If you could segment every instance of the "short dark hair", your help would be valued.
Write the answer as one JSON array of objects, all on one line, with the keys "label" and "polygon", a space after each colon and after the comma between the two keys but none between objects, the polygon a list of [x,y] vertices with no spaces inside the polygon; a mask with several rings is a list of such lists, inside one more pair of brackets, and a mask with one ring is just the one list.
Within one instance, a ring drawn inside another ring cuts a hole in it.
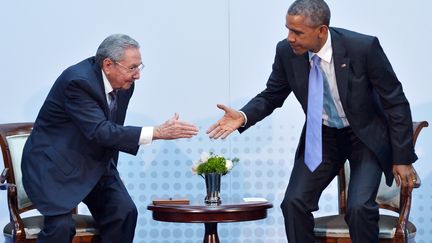
[{"label": "short dark hair", "polygon": [[288,10],[287,15],[299,15],[304,16],[306,20],[306,24],[310,25],[311,27],[315,27],[320,25],[324,25],[329,26],[330,22],[331,13],[329,8],[325,1],[321,0],[297,0],[293,3],[292,3]]},{"label": "short dark hair", "polygon": [[130,48],[135,48],[139,49],[139,43],[127,35],[121,34],[113,34],[104,39],[98,48],[95,57],[97,63],[101,68],[104,59],[108,58],[114,61],[119,62],[123,57],[125,49]]}]

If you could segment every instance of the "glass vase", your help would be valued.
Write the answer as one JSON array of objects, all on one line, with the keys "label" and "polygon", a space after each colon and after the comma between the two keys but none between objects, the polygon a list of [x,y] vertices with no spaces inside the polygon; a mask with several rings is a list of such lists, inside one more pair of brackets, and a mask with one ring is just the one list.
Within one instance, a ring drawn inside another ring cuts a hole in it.
[{"label": "glass vase", "polygon": [[220,195],[221,177],[222,175],[219,173],[209,173],[204,175],[205,182],[206,184],[206,188],[207,194],[205,198],[205,203],[210,205],[219,204],[221,203]]}]

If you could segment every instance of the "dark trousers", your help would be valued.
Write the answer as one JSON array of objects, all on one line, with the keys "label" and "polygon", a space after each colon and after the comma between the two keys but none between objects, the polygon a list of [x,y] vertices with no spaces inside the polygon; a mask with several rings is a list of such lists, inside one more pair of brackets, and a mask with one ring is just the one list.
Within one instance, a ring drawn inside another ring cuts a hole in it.
[{"label": "dark trousers", "polygon": [[[110,169],[100,180],[90,193],[83,201],[88,207],[95,221],[100,234],[101,243],[129,243],[133,242],[134,235],[137,219],[137,209],[120,178],[116,169]],[[70,213],[65,215],[45,216],[44,225],[44,229],[39,233],[37,243],[64,243],[71,242],[75,233],[75,223]]]},{"label": "dark trousers", "polygon": [[355,243],[373,243],[378,242],[378,229],[379,211],[378,206],[375,200],[381,177],[382,172],[377,159],[370,149],[358,139],[350,128],[336,129],[323,126],[323,161],[315,171],[311,172],[305,165],[303,156],[304,152],[300,151],[301,156],[296,160],[294,166],[281,208],[284,216],[286,233],[289,243],[311,243],[315,242],[313,233],[314,223],[312,212],[318,210],[318,201],[323,191],[338,173],[347,159],[350,163],[351,175],[348,190],[347,209],[348,211],[345,219],[349,227],[351,239]]}]

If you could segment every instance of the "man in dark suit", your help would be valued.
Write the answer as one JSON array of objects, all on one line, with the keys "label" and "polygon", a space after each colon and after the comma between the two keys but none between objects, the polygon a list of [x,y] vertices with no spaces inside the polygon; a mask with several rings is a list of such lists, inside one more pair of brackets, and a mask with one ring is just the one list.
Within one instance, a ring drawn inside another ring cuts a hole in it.
[{"label": "man in dark suit", "polygon": [[159,126],[151,127],[123,126],[127,108],[134,89],[134,81],[140,78],[140,72],[143,67],[138,43],[127,35],[116,34],[108,37],[100,44],[95,57],[91,57],[66,69],[58,78],[51,89],[35,121],[33,130],[25,145],[22,161],[23,184],[29,197],[39,211],[45,216],[43,229],[38,236],[38,242],[71,242],[75,232],[74,222],[70,211],[82,201],[87,205],[94,218],[100,233],[101,243],[113,242],[124,243],[133,241],[137,217],[137,209],[120,178],[116,167],[119,151],[136,154],[140,144],[147,144],[156,139],[190,138],[199,131],[194,125],[179,120],[178,114]]},{"label": "man in dark suit", "polygon": [[[348,212],[346,219],[353,242],[362,243],[378,242],[378,208],[375,199],[381,176],[383,171],[389,185],[395,177],[397,183],[403,186],[413,186],[416,176],[411,164],[417,159],[412,142],[412,122],[409,104],[403,92],[402,87],[381,47],[377,38],[338,28],[329,27],[330,11],[326,3],[321,0],[297,0],[289,8],[286,19],[288,38],[278,43],[274,62],[266,89],[256,96],[239,111],[222,105],[217,106],[226,112],[222,118],[208,129],[211,138],[224,138],[237,129],[242,132],[272,113],[276,108],[281,107],[288,95],[293,92],[306,114],[306,122],[302,132],[296,153],[294,166],[281,208],[284,216],[287,236],[290,243],[301,242],[314,242],[313,232],[314,224],[312,212],[318,210],[318,201],[321,193],[337,174],[347,159],[350,163],[351,175],[348,192]],[[313,110],[318,109],[318,127],[313,125]],[[320,160],[316,163],[311,163],[313,155]],[[317,80],[322,80],[319,86],[312,85]],[[315,136],[307,136],[315,131],[319,131]],[[321,91],[311,95],[318,87]],[[321,105],[314,105],[314,99]]]}]

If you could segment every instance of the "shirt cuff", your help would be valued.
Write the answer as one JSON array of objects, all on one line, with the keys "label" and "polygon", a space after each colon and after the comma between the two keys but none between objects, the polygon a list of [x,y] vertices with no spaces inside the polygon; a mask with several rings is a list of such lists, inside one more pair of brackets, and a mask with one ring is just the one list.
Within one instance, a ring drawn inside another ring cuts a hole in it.
[{"label": "shirt cuff", "polygon": [[244,119],[244,123],[240,126],[242,127],[245,127],[247,123],[247,118],[246,114],[242,111],[240,110],[239,112],[243,115]]},{"label": "shirt cuff", "polygon": [[139,145],[144,145],[151,144],[153,137],[153,131],[154,127],[142,127],[139,141]]}]

